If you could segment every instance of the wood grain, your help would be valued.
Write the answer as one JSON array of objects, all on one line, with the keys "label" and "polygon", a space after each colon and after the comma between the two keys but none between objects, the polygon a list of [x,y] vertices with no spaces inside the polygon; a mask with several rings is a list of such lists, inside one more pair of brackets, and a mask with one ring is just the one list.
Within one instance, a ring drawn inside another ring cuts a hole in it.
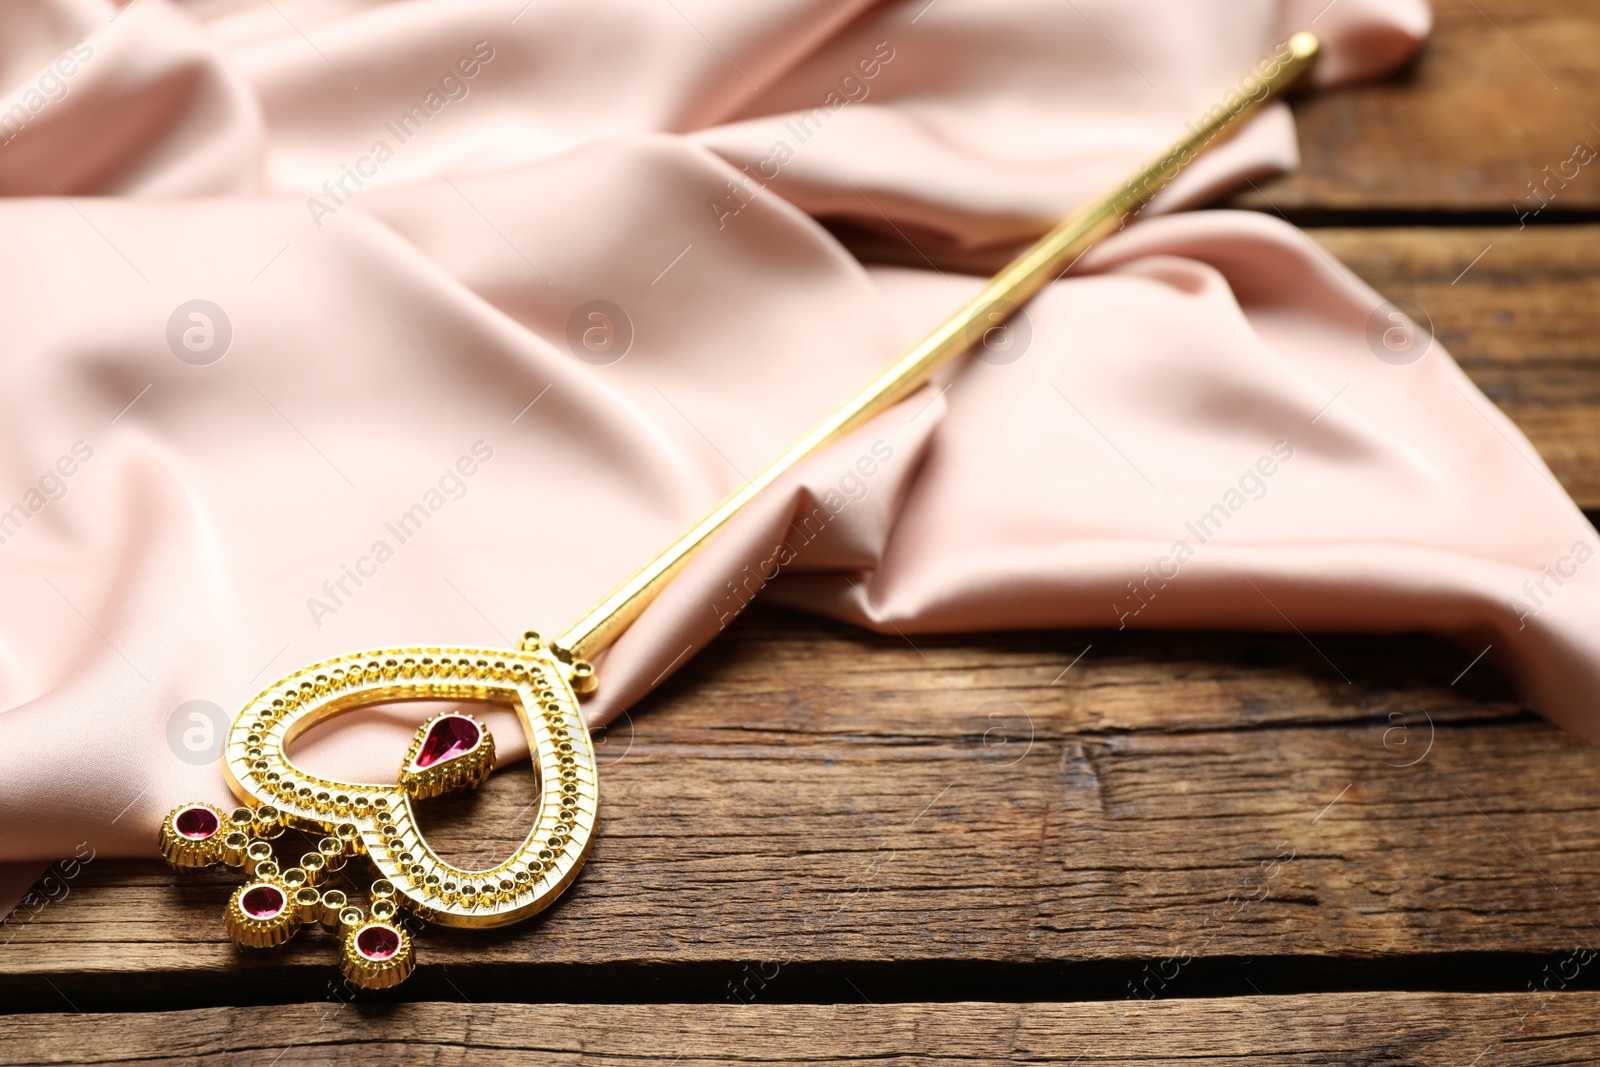
[{"label": "wood grain", "polygon": [[378,1006],[296,1005],[120,1015],[43,1015],[0,1017],[0,1065],[83,1063],[278,1065],[458,1063],[626,1065],[792,1063],[995,1063],[1127,1065],[1200,1061],[1220,1065],[1406,1064],[1462,1067],[1479,1062],[1502,1067],[1592,1062],[1600,1019],[1600,994],[1461,996],[1367,993],[1120,1004],[864,1004],[741,1007],[683,1004],[605,1006],[431,1003]]},{"label": "wood grain", "polygon": [[[1089,975],[1128,996],[1145,960],[1417,957],[1562,952],[1591,941],[1592,888],[1600,857],[1600,752],[1521,711],[1485,660],[1452,685],[1475,653],[1426,640],[1178,635],[1057,634],[904,640],[757,610],[604,741],[602,830],[589,870],[548,918],[492,934],[429,931],[421,970],[410,995],[449,995],[445,975],[474,998],[519,980],[566,981],[586,967],[664,975],[715,995],[740,975],[739,960],[777,961],[793,974],[843,961],[885,970],[978,963],[1026,967],[1118,963]],[[22,1004],[184,997],[297,999],[325,995],[333,942],[314,932],[273,953],[243,953],[224,939],[220,916],[230,882],[221,874],[180,878],[154,862],[91,863],[62,901],[45,907],[0,949],[0,992]],[[514,847],[527,781],[502,773],[434,834],[445,855],[485,861]],[[1201,992],[1209,987],[1188,970],[1162,990]],[[1516,960],[1491,983],[1517,988]],[[149,988],[126,981],[139,973],[163,976]]]},{"label": "wood grain", "polygon": [[[1263,183],[1234,200],[1240,206],[1285,211],[1307,220],[1328,212],[1475,212],[1517,226],[1519,215],[1547,203],[1535,222],[1549,222],[1600,209],[1600,161],[1564,169],[1573,179],[1544,187],[1547,166],[1558,178],[1579,142],[1600,149],[1600,64],[1600,23],[1589,0],[1433,0],[1436,30],[1411,68],[1390,79],[1309,95],[1295,102],[1303,163],[1298,173]],[[1543,201],[1530,193],[1529,182],[1539,183]]]}]

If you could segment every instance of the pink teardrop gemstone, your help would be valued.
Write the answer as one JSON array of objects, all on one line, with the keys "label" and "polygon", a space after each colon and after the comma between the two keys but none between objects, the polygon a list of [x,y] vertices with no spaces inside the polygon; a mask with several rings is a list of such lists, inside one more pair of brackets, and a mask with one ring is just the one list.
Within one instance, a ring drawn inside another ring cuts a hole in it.
[{"label": "pink teardrop gemstone", "polygon": [[215,813],[209,809],[201,806],[192,806],[179,812],[174,819],[174,827],[178,834],[189,840],[203,840],[212,836],[220,828],[220,821]]},{"label": "pink teardrop gemstone", "polygon": [[464,755],[476,748],[481,739],[482,731],[474,721],[463,716],[449,715],[436,720],[429,729],[413,762],[415,768],[421,770]]},{"label": "pink teardrop gemstone", "polygon": [[365,958],[376,961],[388,960],[398,952],[400,945],[400,937],[397,931],[389,927],[381,925],[369,925],[359,931],[355,940],[357,950]]},{"label": "pink teardrop gemstone", "polygon": [[270,919],[281,913],[286,905],[286,897],[277,887],[268,885],[256,885],[243,894],[240,903],[242,910],[252,918],[260,920]]}]

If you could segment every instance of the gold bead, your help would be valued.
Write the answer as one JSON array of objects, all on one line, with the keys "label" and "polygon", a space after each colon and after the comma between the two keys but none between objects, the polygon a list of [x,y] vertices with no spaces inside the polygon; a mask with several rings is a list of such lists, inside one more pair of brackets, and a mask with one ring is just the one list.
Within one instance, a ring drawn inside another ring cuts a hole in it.
[{"label": "gold bead", "polygon": [[318,843],[318,852],[323,858],[325,869],[332,871],[337,871],[345,865],[345,846],[339,838],[330,836],[322,838]]},{"label": "gold bead", "polygon": [[375,899],[383,899],[393,897],[396,891],[392,882],[385,878],[380,878],[371,883],[369,893]]},{"label": "gold bead", "polygon": [[371,905],[371,913],[374,920],[387,921],[393,919],[398,910],[393,900],[389,898],[380,898],[373,901]]},{"label": "gold bead", "polygon": [[221,847],[221,860],[230,867],[242,867],[245,862],[245,852],[251,841],[247,833],[239,830],[235,830],[224,837]]},{"label": "gold bead", "polygon": [[267,841],[259,840],[252,840],[247,846],[244,852],[244,866],[248,873],[254,874],[259,864],[273,861],[273,853],[272,846]]},{"label": "gold bead", "polygon": [[591,662],[579,658],[571,663],[571,683],[573,691],[579,695],[588,695],[593,693],[598,689],[599,681]]},{"label": "gold bead", "polygon": [[366,853],[366,846],[358,826],[353,822],[340,823],[335,829],[335,836],[340,843],[344,852],[351,856],[358,856]]},{"label": "gold bead", "polygon": [[266,841],[280,837],[286,828],[286,818],[280,809],[272,805],[262,805],[254,810],[253,832],[256,837]]},{"label": "gold bead", "polygon": [[325,890],[320,894],[317,921],[331,928],[338,928],[340,921],[340,913],[346,910],[348,906],[348,900],[345,893],[336,889]]},{"label": "gold bead", "polygon": [[363,924],[366,920],[364,912],[358,907],[351,905],[347,905],[339,911],[337,916],[338,932],[341,939],[348,935],[351,931]]},{"label": "gold bead", "polygon": [[294,904],[301,924],[320,922],[321,914],[321,894],[314,888],[310,886],[305,886],[294,892]]},{"label": "gold bead", "polygon": [[308,884],[317,885],[322,881],[325,873],[325,861],[319,851],[303,854],[299,862],[300,866],[306,873]]}]

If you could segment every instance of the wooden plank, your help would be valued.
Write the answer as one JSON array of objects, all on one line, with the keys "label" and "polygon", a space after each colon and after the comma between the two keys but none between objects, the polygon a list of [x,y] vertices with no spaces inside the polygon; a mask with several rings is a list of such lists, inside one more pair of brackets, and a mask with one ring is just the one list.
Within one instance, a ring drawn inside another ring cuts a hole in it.
[{"label": "wooden plank", "polygon": [[1293,1065],[1382,1062],[1461,1067],[1481,1061],[1499,1066],[1593,1062],[1596,1030],[1600,1028],[1600,993],[1489,996],[1370,993],[1126,1003],[1042,1003],[854,1004],[750,1006],[675,1004],[594,1006],[432,1003],[344,1007],[308,1004],[123,1015],[41,1015],[0,1017],[0,1064],[85,1063],[292,1065],[491,1062],[502,1064],[582,1063],[587,1065],[803,1063],[996,1063],[1129,1065],[1197,1060],[1218,1064]]},{"label": "wooden plank", "polygon": [[[839,960],[902,975],[919,967],[1123,965],[1087,974],[1121,989],[1149,959],[1436,958],[1450,967],[1461,953],[1560,953],[1596,937],[1588,919],[1600,849],[1600,752],[1521,711],[1485,660],[1460,676],[1473,654],[1428,640],[1183,635],[1053,634],[900,639],[756,609],[606,739],[601,839],[583,879],[545,919],[491,934],[430,931],[421,949],[426,966],[411,985],[451,998],[444,979],[474,998],[537,981],[543,991],[594,981],[674,979],[687,966],[702,993],[739,977],[738,961],[768,960],[814,977]],[[296,999],[326,995],[332,940],[315,931],[272,953],[243,953],[224,939],[220,915],[230,884],[221,874],[179,878],[155,862],[96,862],[0,947],[0,995],[37,1007],[183,998]],[[512,848],[528,782],[509,771],[455,807],[474,821],[436,825],[444,854],[480,860]],[[1173,996],[1207,989],[1192,969],[1170,984]]]},{"label": "wooden plank", "polygon": [[[1310,215],[1319,211],[1441,211],[1490,213],[1516,225],[1518,214],[1549,203],[1539,221],[1600,209],[1600,159],[1585,166],[1570,162],[1579,143],[1600,149],[1600,67],[1600,23],[1589,0],[1433,0],[1437,28],[1413,67],[1392,79],[1307,96],[1295,103],[1303,161],[1301,170],[1238,196],[1236,205]],[[1542,200],[1530,193],[1529,181],[1540,183]],[[1556,178],[1546,190],[1547,166]]]},{"label": "wooden plank", "polygon": [[1581,508],[1600,508],[1600,225],[1576,225],[1544,228],[1316,229],[1309,234],[1387,298],[1408,301],[1431,321],[1435,334],[1483,391],[1519,425]]}]

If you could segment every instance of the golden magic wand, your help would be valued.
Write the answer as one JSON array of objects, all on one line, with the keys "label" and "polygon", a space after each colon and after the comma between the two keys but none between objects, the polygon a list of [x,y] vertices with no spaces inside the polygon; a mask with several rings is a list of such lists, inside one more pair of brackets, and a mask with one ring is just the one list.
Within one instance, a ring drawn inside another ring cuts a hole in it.
[{"label": "golden magic wand", "polygon": [[[396,986],[414,970],[413,920],[470,928],[497,927],[525,919],[553,903],[581,871],[593,838],[599,802],[596,760],[578,701],[598,685],[590,658],[617,638],[731,517],[774,481],[825,445],[910,395],[1142,210],[1188,163],[1241,125],[1245,118],[1311,68],[1320,47],[1314,35],[1300,32],[1267,56],[1160,157],[1072,215],[1000,271],[980,293],[548,645],[530,630],[515,651],[462,647],[407,647],[350,653],[307,666],[278,680],[244,705],[232,723],[222,760],[225,776],[242,806],[229,811],[204,803],[184,804],[168,814],[160,830],[160,851],[175,868],[194,869],[220,863],[243,869],[250,879],[229,899],[224,918],[229,935],[241,945],[260,948],[283,944],[304,925],[324,925],[338,934],[345,978],[366,989]],[[535,826],[511,856],[488,870],[465,870],[442,861],[421,835],[413,802],[483,782],[493,768],[494,740],[480,721],[460,709],[433,716],[418,729],[393,784],[349,783],[309,774],[286,757],[285,746],[315,724],[359,707],[408,699],[494,702],[512,706],[522,723],[537,771]],[[365,909],[328,883],[330,871],[366,869],[374,870]],[[291,864],[280,860],[276,842],[290,826],[322,835],[316,847]]]}]

